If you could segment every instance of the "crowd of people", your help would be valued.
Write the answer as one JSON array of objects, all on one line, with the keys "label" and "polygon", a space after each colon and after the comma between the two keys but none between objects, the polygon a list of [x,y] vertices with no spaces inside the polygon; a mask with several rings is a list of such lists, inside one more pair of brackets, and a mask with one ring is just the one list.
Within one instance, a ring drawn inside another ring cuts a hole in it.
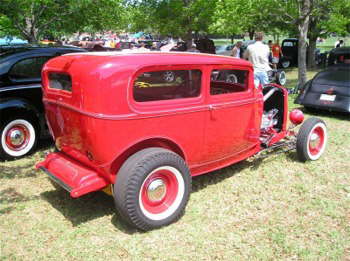
[{"label": "crowd of people", "polygon": [[231,54],[232,57],[244,59],[249,60],[253,64],[254,68],[254,80],[257,85],[260,83],[265,84],[269,83],[268,71],[272,70],[272,68],[276,70],[281,57],[283,56],[282,50],[278,39],[274,44],[272,40],[269,40],[267,45],[263,43],[263,33],[259,32],[255,36],[255,42],[247,46],[246,50],[244,50],[242,41],[237,41],[232,49]]},{"label": "crowd of people", "polygon": [[[96,39],[87,41],[80,41],[79,44],[86,48],[92,41],[95,49],[96,45],[100,51],[107,49],[120,49],[125,52],[134,51],[146,52],[149,51],[174,51],[200,53],[216,54],[215,42],[207,36],[203,36],[198,39],[191,42],[191,43],[180,40],[175,41],[171,38],[164,41],[158,41],[147,39],[133,39],[132,43],[129,39],[127,48],[123,48],[122,45],[127,40],[118,37],[114,37],[107,40]],[[276,70],[281,58],[283,55],[281,47],[278,40],[274,42],[270,39],[266,45],[263,41],[263,34],[259,32],[255,36],[255,42],[244,47],[242,41],[238,41],[234,44],[230,54],[232,57],[249,60],[254,65],[254,74],[256,83],[268,84],[268,71],[272,70]],[[335,48],[344,46],[344,41],[340,38],[334,45]]]}]

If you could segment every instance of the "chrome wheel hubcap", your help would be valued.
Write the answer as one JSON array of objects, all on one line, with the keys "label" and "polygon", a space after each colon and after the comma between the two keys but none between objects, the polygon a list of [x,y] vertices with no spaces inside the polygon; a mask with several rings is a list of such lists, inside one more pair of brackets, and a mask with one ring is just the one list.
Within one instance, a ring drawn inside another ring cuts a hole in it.
[{"label": "chrome wheel hubcap", "polygon": [[163,180],[161,179],[156,179],[150,183],[147,189],[147,195],[150,201],[159,201],[163,199],[166,194],[166,186]]},{"label": "chrome wheel hubcap", "polygon": [[318,134],[314,133],[312,133],[310,139],[310,147],[315,148],[316,148],[320,141],[320,138]]},{"label": "chrome wheel hubcap", "polygon": [[10,135],[10,139],[11,143],[15,146],[19,146],[20,145],[24,142],[25,138],[25,137],[24,133],[19,130],[13,130],[12,132],[11,130],[9,137]]}]

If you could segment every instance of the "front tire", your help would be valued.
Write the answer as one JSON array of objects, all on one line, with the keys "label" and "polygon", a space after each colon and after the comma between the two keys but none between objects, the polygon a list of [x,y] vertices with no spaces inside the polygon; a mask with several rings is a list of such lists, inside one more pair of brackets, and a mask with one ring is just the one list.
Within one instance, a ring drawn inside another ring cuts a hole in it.
[{"label": "front tire", "polygon": [[323,120],[313,117],[305,121],[298,132],[296,148],[298,157],[302,162],[309,160],[316,160],[320,158],[324,151],[326,146],[327,140],[327,132],[326,125]]},{"label": "front tire", "polygon": [[285,85],[287,81],[286,74],[284,71],[278,71],[276,75],[276,82],[281,85],[283,86]]},{"label": "front tire", "polygon": [[191,185],[191,178],[189,170],[186,164],[182,158],[174,152],[160,148],[149,148],[140,151],[131,156],[122,166],[117,175],[113,191],[116,207],[122,218],[136,228],[146,231],[164,226],[174,222],[182,216],[190,195]]},{"label": "front tire", "polygon": [[24,117],[20,117],[12,119],[3,122],[0,127],[0,133],[1,137],[0,144],[0,158],[8,160],[12,160],[29,154],[33,151],[36,146],[38,138],[38,132],[33,121],[28,118]]}]

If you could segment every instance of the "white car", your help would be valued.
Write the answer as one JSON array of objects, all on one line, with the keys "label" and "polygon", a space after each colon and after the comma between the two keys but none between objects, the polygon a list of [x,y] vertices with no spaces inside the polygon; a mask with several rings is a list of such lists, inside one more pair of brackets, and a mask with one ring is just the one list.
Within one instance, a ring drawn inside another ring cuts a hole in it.
[{"label": "white car", "polygon": [[232,52],[232,50],[234,46],[235,45],[232,44],[228,45],[224,45],[216,46],[216,54],[219,55],[230,56]]}]

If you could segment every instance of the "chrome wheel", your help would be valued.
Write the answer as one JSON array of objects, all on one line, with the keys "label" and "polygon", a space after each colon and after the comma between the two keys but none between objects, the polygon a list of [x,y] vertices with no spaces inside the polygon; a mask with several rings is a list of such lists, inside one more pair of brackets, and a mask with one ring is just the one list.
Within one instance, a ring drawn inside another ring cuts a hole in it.
[{"label": "chrome wheel", "polygon": [[5,154],[5,158],[11,159],[17,157],[23,156],[31,151],[31,150],[35,145],[37,137],[36,136],[36,132],[33,126],[29,121],[22,119],[18,119],[9,122],[5,125],[2,131],[1,136],[1,149]]},{"label": "chrome wheel", "polygon": [[166,82],[173,82],[175,80],[175,76],[174,72],[170,71],[166,71],[165,73],[164,71],[163,78]]}]

